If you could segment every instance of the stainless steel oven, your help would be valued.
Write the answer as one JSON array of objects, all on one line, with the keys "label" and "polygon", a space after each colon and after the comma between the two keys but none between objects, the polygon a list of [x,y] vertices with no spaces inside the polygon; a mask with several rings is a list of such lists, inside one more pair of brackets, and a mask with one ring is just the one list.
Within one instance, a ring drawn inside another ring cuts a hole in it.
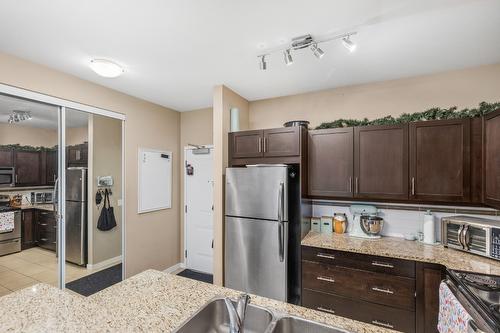
[{"label": "stainless steel oven", "polygon": [[15,184],[15,168],[11,167],[0,167],[0,187],[13,187]]},{"label": "stainless steel oven", "polygon": [[0,232],[0,256],[6,255],[12,253],[21,251],[21,210],[0,209],[0,214],[5,213],[9,213],[13,211],[14,215],[14,228],[11,230]]},{"label": "stainless steel oven", "polygon": [[452,248],[495,259],[500,260],[500,221],[481,218],[477,218],[466,216],[451,216],[453,217],[442,218],[441,225],[442,230],[443,246]]}]

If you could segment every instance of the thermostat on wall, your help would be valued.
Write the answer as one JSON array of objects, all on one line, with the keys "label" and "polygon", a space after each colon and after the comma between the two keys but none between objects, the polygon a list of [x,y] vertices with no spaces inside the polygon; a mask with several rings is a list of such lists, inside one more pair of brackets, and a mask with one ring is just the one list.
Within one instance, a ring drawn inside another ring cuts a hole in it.
[{"label": "thermostat on wall", "polygon": [[97,179],[97,186],[102,187],[108,187],[112,186],[114,182],[113,181],[113,177],[111,176],[98,176]]}]

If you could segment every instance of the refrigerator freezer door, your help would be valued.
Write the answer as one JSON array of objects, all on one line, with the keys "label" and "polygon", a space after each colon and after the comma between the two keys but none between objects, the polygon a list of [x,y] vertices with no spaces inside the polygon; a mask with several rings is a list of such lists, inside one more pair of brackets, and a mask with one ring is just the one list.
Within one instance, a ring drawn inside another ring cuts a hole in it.
[{"label": "refrigerator freezer door", "polygon": [[280,223],[273,221],[226,217],[225,262],[225,286],[231,288],[245,292],[251,293],[281,301],[287,301],[287,283],[287,279],[288,223],[284,222]]},{"label": "refrigerator freezer door", "polygon": [[68,168],[66,171],[66,200],[75,201],[87,201],[87,182],[86,184],[87,176],[87,168]]},{"label": "refrigerator freezer door", "polygon": [[81,265],[86,264],[87,249],[86,242],[86,231],[87,225],[86,221],[87,215],[87,207],[85,202],[66,201],[66,261]]},{"label": "refrigerator freezer door", "polygon": [[282,221],[288,221],[288,202],[287,198],[288,188],[287,180],[288,170],[286,166],[281,166],[277,167],[259,167],[237,168],[226,168],[226,216],[274,220],[278,220],[280,216]]}]

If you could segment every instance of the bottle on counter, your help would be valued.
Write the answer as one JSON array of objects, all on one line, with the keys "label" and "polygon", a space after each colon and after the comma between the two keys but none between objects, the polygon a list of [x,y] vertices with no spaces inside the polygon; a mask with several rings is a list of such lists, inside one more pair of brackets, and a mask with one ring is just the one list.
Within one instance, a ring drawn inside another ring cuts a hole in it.
[{"label": "bottle on counter", "polygon": [[428,211],[424,214],[423,231],[423,242],[429,244],[433,244],[436,242],[435,229],[435,220],[434,216],[430,210],[426,210]]},{"label": "bottle on counter", "polygon": [[338,234],[342,234],[346,232],[347,226],[347,219],[345,214],[339,214],[335,213],[334,216],[333,220],[333,224],[334,232]]}]

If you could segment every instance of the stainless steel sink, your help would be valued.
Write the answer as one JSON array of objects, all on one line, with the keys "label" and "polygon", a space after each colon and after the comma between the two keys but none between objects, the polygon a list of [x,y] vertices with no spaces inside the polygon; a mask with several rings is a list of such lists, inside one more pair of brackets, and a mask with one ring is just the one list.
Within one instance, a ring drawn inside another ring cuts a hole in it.
[{"label": "stainless steel sink", "polygon": [[[211,301],[204,306],[181,326],[176,332],[179,333],[224,333],[229,332],[229,315],[223,298],[219,298]],[[264,333],[271,323],[273,319],[273,315],[271,312],[264,308],[249,304],[247,308],[244,324],[244,329],[245,333]]]},{"label": "stainless steel sink", "polygon": [[313,333],[346,333],[347,331],[340,329],[323,325],[319,323],[295,317],[289,317],[285,316],[277,320],[274,324],[274,328],[269,332],[274,333],[300,333],[304,332]]}]

